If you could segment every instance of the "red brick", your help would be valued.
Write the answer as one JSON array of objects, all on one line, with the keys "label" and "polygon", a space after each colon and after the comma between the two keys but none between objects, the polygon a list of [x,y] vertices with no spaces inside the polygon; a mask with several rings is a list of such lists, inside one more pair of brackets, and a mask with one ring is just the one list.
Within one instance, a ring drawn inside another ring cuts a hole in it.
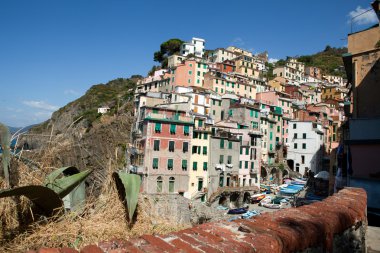
[{"label": "red brick", "polygon": [[78,251],[72,248],[71,248],[63,247],[65,248],[61,248],[60,251],[62,253],[80,253]]},{"label": "red brick", "polygon": [[175,252],[179,252],[175,248],[161,239],[155,236],[149,235],[144,235],[140,237],[145,240],[151,244],[163,250],[165,251],[163,252],[170,252],[168,253]]},{"label": "red brick", "polygon": [[88,245],[81,249],[80,253],[104,253],[104,251],[97,246],[95,245]]},{"label": "red brick", "polygon": [[42,248],[38,250],[38,253],[60,253],[60,250],[57,248]]},{"label": "red brick", "polygon": [[127,253],[127,250],[125,249],[111,249],[113,250],[109,250],[108,253]]},{"label": "red brick", "polygon": [[179,232],[178,231],[177,236],[180,238],[185,242],[186,242],[193,246],[193,247],[201,249],[207,252],[221,252],[210,246],[215,246],[213,241],[209,240],[205,238],[201,238],[198,236],[197,236],[186,230],[184,230]]},{"label": "red brick", "polygon": [[182,250],[187,253],[198,253],[199,251],[195,249],[189,244],[185,242],[184,242],[180,239],[175,239],[169,242],[171,243],[171,244]]}]

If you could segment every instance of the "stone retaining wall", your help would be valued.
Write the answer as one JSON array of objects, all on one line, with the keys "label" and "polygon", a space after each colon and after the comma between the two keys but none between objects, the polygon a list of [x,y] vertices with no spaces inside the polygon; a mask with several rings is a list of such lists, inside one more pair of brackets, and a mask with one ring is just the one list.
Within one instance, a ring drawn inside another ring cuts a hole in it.
[{"label": "stone retaining wall", "polygon": [[[366,207],[367,199],[366,193],[363,189],[355,188],[347,188],[321,202],[297,208],[286,209],[271,213],[266,213],[250,220],[238,220],[231,222],[211,222],[166,235],[146,235],[130,240],[119,240],[98,243],[98,245],[90,245],[83,248],[78,252],[85,253],[93,253],[160,252],[185,252],[189,253],[206,252],[261,252],[265,253],[276,252],[365,252],[365,239],[367,223]],[[75,250],[66,248],[64,249],[39,249],[37,253],[79,253]]]}]

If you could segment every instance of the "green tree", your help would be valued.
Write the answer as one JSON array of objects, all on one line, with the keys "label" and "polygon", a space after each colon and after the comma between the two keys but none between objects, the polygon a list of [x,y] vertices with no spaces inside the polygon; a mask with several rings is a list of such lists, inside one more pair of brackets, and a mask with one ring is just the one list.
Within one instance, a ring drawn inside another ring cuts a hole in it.
[{"label": "green tree", "polygon": [[166,68],[167,66],[167,58],[172,55],[180,52],[180,46],[184,43],[182,40],[175,38],[171,39],[168,39],[170,40],[163,42],[160,46],[160,51],[156,51],[154,54],[154,61],[158,62],[160,63],[162,68]]}]

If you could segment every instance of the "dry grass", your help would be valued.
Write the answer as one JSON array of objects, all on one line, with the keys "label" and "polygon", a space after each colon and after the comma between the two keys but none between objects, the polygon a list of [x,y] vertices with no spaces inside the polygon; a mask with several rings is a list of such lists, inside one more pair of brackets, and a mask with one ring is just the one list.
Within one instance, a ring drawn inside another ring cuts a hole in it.
[{"label": "dry grass", "polygon": [[[88,199],[86,205],[80,213],[67,213],[60,217],[56,217],[49,220],[43,217],[38,218],[30,211],[31,203],[25,198],[16,199],[12,198],[6,198],[0,199],[0,210],[2,230],[0,233],[0,252],[24,252],[29,249],[37,249],[41,247],[73,247],[78,249],[86,245],[113,239],[126,239],[144,234],[163,234],[182,229],[185,227],[162,220],[158,217],[151,217],[147,211],[150,207],[140,198],[137,210],[137,219],[134,225],[130,227],[125,218],[125,211],[124,204],[119,200],[116,188],[112,180],[111,171],[109,171],[107,179],[103,182],[102,194],[96,199]],[[44,174],[51,170],[41,171],[31,171],[20,164],[19,171],[20,178],[19,185],[32,184],[41,184]],[[26,227],[20,219],[30,219],[30,217],[36,219]]]}]

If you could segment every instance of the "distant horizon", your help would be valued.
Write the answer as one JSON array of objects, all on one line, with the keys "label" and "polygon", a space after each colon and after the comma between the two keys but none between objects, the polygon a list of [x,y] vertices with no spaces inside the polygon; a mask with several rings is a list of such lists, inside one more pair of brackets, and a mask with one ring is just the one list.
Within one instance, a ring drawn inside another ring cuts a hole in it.
[{"label": "distant horizon", "polygon": [[0,25],[5,39],[1,41],[2,55],[0,59],[0,83],[3,89],[0,95],[0,122],[10,126],[26,126],[44,122],[51,117],[51,113],[83,95],[93,85],[107,82],[119,77],[127,78],[134,74],[146,75],[153,65],[159,65],[153,61],[153,53],[158,50],[161,43],[172,38],[179,38],[187,42],[193,37],[205,38],[207,50],[233,45],[256,53],[267,51],[272,62],[290,56],[310,55],[322,51],[328,45],[335,47],[347,46],[347,35],[351,30],[351,20],[355,20],[354,31],[368,27],[373,23],[376,17],[372,10],[357,17],[370,7],[370,1],[348,0],[309,2],[298,0],[290,2],[253,2],[240,0],[230,4],[216,4],[211,1],[196,1],[187,6],[173,1],[158,2],[152,1],[137,2],[112,0],[108,1],[93,0],[52,2],[48,0],[31,1],[23,0],[0,2]]}]

